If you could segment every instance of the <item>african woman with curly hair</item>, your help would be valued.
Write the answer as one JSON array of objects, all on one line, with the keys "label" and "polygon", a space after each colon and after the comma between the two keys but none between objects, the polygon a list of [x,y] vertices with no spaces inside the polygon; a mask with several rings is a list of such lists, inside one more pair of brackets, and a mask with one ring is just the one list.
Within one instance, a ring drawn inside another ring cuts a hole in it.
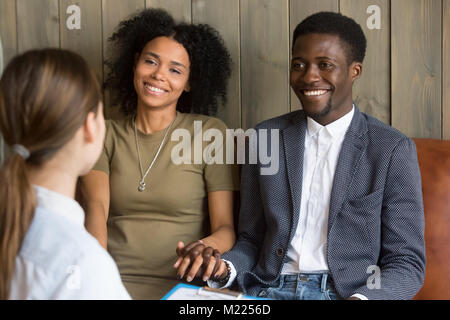
[{"label": "african woman with curly hair", "polygon": [[[131,19],[121,22],[117,30],[110,39],[114,55],[108,64],[110,71],[106,84],[125,117],[121,120],[108,120],[103,153],[93,170],[81,180],[81,190],[86,202],[86,227],[112,255],[118,265],[124,284],[134,299],[159,299],[184,277],[190,283],[196,275],[204,281],[224,272],[226,265],[218,258],[235,244],[233,218],[233,191],[238,189],[238,175],[235,165],[193,161],[175,164],[171,157],[177,142],[172,133],[182,128],[190,138],[188,151],[193,150],[199,123],[202,132],[211,129],[219,130],[225,138],[226,128],[224,122],[210,116],[216,112],[220,103],[225,103],[227,84],[230,74],[230,57],[219,34],[210,26],[181,23],[177,24],[167,12],[159,9],[146,9]],[[206,146],[203,142],[202,156]]]}]

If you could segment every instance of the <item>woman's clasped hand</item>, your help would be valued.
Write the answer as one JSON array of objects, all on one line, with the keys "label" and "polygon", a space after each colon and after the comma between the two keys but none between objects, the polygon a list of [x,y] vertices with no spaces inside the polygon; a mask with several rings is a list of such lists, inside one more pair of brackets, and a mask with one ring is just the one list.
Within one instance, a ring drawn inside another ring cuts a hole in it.
[{"label": "woman's clasped hand", "polygon": [[187,245],[180,241],[178,242],[176,251],[178,258],[174,264],[174,268],[177,268],[177,277],[180,281],[186,274],[186,279],[189,283],[191,281],[196,277],[202,277],[203,281],[209,280],[213,280],[217,281],[226,268],[225,264],[221,259],[221,253],[216,249],[206,244],[202,240],[198,240]]}]

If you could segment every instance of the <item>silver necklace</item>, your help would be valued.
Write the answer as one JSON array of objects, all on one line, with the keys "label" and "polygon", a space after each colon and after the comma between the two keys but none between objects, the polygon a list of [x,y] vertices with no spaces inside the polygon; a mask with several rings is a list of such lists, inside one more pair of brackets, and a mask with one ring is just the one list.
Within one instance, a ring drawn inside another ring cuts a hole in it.
[{"label": "silver necklace", "polygon": [[157,151],[153,159],[145,173],[146,174],[143,173],[142,164],[139,146],[137,131],[136,124],[136,116],[134,119],[134,129],[135,135],[136,145],[138,156],[139,164],[141,175],[141,179],[139,182],[138,191],[141,192],[145,191],[146,187],[145,179],[152,167],[158,157],[166,139],[168,133],[175,120],[177,115],[176,115],[174,119],[170,124],[166,130],[166,131]]}]

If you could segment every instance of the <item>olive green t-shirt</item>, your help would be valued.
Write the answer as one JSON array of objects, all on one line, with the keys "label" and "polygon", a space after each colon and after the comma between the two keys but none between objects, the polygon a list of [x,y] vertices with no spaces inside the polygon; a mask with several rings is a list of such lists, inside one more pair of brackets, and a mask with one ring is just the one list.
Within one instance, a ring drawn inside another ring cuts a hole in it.
[{"label": "olive green t-shirt", "polygon": [[[226,190],[238,190],[239,186],[237,165],[225,164],[226,154],[225,134],[226,126],[221,120],[202,115],[178,113],[157,158],[145,179],[146,187],[145,192],[139,192],[138,188],[141,177],[136,142],[133,119],[109,120],[106,124],[107,129],[103,151],[94,169],[108,173],[110,184],[110,206],[107,224],[108,228],[108,249],[117,264],[123,280],[133,298],[159,298],[173,287],[177,271],[172,267],[177,258],[176,251],[177,242],[182,241],[186,244],[204,237],[208,235],[209,225],[207,192]],[[147,170],[155,155],[165,134],[166,129],[149,135],[137,130],[143,173]],[[203,140],[205,132],[213,128],[223,135],[223,164],[207,164],[202,154],[211,142],[203,141],[200,150],[198,142]],[[191,163],[175,164],[171,157],[172,153],[186,157]],[[127,286],[128,281],[136,283],[148,283],[148,286],[140,287],[135,294],[132,286]],[[202,128],[194,139],[194,121],[202,121],[196,123],[196,129]]]}]

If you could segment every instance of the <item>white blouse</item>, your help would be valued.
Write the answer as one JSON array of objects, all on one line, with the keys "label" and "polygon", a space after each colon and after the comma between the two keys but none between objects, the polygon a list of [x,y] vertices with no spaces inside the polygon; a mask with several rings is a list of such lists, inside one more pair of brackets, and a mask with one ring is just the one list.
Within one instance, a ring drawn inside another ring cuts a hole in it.
[{"label": "white blouse", "polygon": [[84,227],[84,212],[77,202],[72,199],[42,187],[34,186],[37,199],[37,207],[31,224],[15,262],[15,271],[11,284],[10,299],[117,299],[131,299],[123,285],[116,265],[110,255],[100,245],[97,240],[88,233]]}]

